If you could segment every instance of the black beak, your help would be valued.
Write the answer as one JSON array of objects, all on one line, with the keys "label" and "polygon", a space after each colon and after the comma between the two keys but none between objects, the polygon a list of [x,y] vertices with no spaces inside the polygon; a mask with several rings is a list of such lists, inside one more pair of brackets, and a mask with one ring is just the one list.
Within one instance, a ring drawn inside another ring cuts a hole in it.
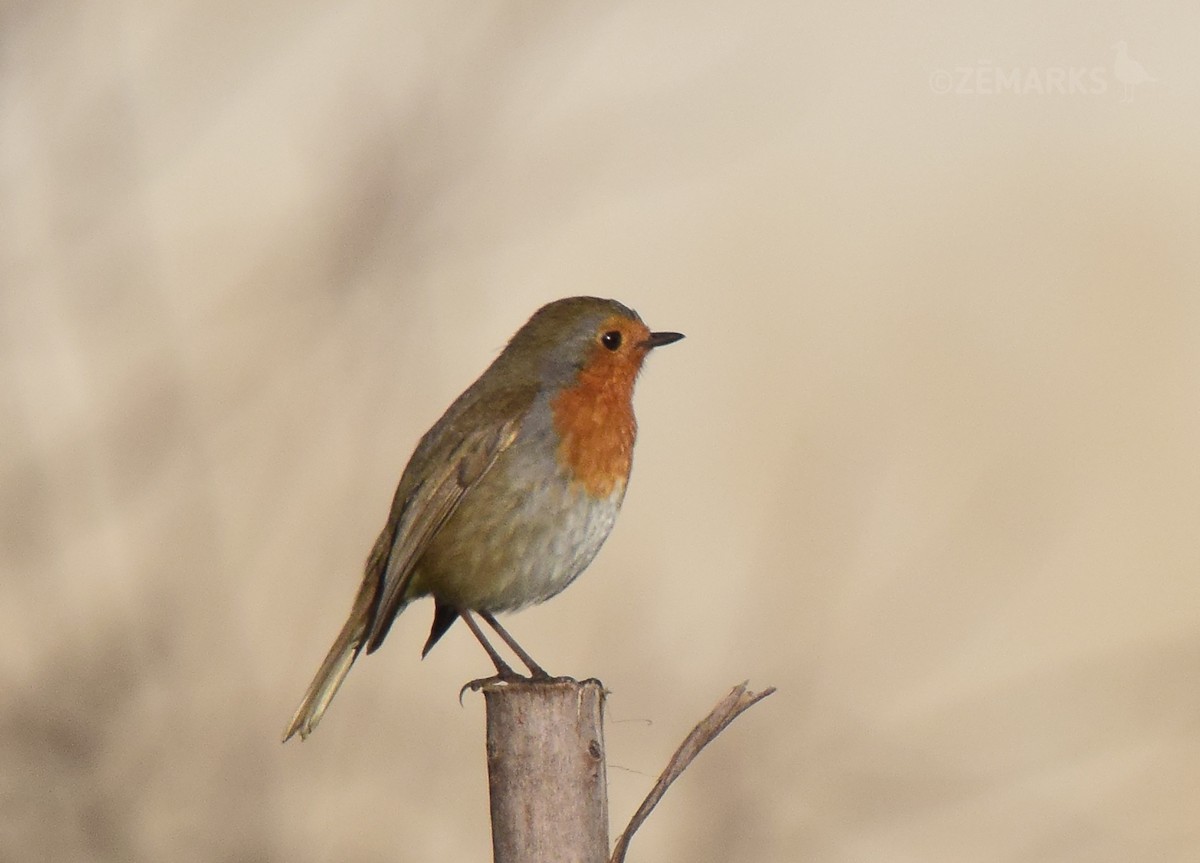
[{"label": "black beak", "polygon": [[652,332],[641,344],[648,349],[652,349],[670,344],[685,338],[684,334],[675,332]]}]

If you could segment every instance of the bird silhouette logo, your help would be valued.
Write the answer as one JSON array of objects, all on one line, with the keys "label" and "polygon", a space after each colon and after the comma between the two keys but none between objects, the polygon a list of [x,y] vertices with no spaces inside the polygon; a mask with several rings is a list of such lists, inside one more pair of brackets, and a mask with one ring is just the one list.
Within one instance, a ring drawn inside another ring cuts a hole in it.
[{"label": "bird silhouette logo", "polygon": [[1128,53],[1128,43],[1124,40],[1120,40],[1113,46],[1116,51],[1116,56],[1113,68],[1114,77],[1123,87],[1122,102],[1132,102],[1136,86],[1143,83],[1157,81],[1144,67],[1141,63],[1131,58]]}]

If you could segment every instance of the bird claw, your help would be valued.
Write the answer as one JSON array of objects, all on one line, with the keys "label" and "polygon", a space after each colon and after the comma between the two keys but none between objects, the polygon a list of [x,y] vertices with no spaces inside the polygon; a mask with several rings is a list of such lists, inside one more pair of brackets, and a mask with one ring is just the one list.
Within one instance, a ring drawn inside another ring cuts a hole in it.
[{"label": "bird claw", "polygon": [[478,692],[488,685],[501,683],[508,684],[540,679],[536,676],[525,677],[508,668],[508,671],[501,671],[494,675],[469,681],[461,687],[458,698],[461,707],[463,700],[463,696],[468,689],[474,692]]}]

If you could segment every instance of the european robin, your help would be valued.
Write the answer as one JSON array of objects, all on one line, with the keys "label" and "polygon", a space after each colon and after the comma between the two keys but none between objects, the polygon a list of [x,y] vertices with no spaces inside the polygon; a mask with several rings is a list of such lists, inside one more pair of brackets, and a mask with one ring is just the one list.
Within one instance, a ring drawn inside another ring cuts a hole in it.
[{"label": "european robin", "polygon": [[360,652],[378,649],[397,615],[415,598],[433,596],[434,619],[423,657],[460,616],[485,647],[502,680],[519,678],[488,642],[471,613],[476,611],[518,655],[535,678],[548,676],[495,620],[494,613],[514,610],[549,599],[567,587],[592,561],[612,529],[626,491],[636,433],[632,396],[636,378],[649,351],[683,338],[682,333],[649,331],[635,311],[613,300],[577,296],[553,302],[539,309],[515,334],[497,358],[422,437],[400,479],[386,524],[371,550],[351,613],[286,729],[283,740],[312,733]]}]

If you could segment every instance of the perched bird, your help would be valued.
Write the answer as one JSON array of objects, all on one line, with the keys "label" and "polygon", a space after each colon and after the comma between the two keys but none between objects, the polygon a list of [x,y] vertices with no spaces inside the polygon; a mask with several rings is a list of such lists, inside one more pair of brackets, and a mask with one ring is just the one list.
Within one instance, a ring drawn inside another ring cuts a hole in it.
[{"label": "perched bird", "polygon": [[433,596],[434,620],[423,657],[460,616],[487,650],[501,680],[520,679],[488,642],[471,613],[476,611],[520,657],[535,679],[548,676],[495,620],[494,613],[519,609],[557,595],[589,565],[612,529],[625,493],[637,429],[631,401],[634,383],[649,350],[683,339],[682,333],[649,331],[635,311],[613,300],[576,296],[541,307],[516,333],[499,356],[422,437],[400,479],[386,524],[371,550],[351,613],[286,729],[284,742],[298,732],[304,739],[315,728],[359,653],[377,650],[397,616],[414,598]]}]

